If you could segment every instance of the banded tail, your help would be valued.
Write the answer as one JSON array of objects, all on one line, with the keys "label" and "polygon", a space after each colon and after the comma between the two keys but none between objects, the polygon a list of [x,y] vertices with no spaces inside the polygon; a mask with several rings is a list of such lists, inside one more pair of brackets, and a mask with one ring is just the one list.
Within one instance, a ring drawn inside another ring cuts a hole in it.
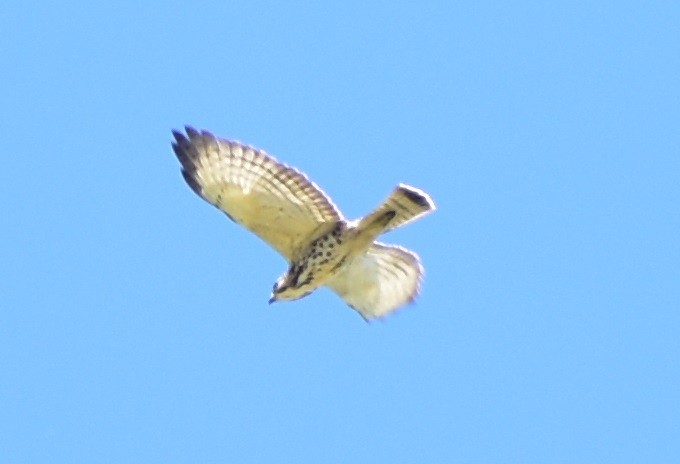
[{"label": "banded tail", "polygon": [[435,205],[429,195],[419,189],[404,184],[400,184],[382,204],[375,210],[359,222],[359,229],[379,229],[379,233],[383,233],[401,226],[435,210]]}]

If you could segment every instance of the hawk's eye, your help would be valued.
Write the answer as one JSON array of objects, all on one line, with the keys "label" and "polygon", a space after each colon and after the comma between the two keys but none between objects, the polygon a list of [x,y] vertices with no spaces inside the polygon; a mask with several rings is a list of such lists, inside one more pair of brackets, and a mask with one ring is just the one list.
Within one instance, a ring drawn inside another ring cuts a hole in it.
[{"label": "hawk's eye", "polygon": [[272,288],[273,293],[280,293],[286,289],[287,287],[283,282],[277,281],[273,286],[273,290]]}]

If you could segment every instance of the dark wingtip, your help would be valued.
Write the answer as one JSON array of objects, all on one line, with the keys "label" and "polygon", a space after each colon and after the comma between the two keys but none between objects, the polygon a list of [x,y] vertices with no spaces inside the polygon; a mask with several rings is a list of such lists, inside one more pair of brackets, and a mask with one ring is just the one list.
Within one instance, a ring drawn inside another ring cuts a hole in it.
[{"label": "dark wingtip", "polygon": [[182,141],[186,141],[186,139],[185,135],[181,131],[174,129],[171,130],[172,134],[176,141],[176,142],[181,143]]},{"label": "dark wingtip", "polygon": [[202,191],[201,187],[198,183],[193,174],[193,172],[189,172],[186,166],[181,172],[183,177],[186,182],[194,192],[200,196],[202,196]]},{"label": "dark wingtip", "polygon": [[184,168],[189,168],[192,164],[190,160],[191,143],[182,132],[173,129],[172,133],[175,139],[172,143],[172,148],[175,154]]},{"label": "dark wingtip", "polygon": [[185,130],[190,139],[193,139],[200,136],[200,132],[193,127],[189,125],[185,125]]},{"label": "dark wingtip", "polygon": [[215,139],[216,138],[214,134],[207,130],[200,130],[201,134],[203,137],[207,137]]}]

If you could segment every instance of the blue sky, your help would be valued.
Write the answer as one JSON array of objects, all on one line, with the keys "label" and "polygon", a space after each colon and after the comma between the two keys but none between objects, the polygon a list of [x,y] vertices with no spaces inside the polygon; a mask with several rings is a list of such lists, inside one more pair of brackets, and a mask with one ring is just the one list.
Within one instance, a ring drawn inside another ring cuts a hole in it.
[{"label": "blue sky", "polygon": [[[680,207],[680,7],[677,2],[342,2],[320,3],[230,2],[107,2],[7,4],[0,7],[2,149],[0,255],[0,461],[9,463],[112,462],[459,462],[468,463],[679,462],[680,423]],[[272,283],[287,266],[275,252],[194,195],[183,182],[170,147],[170,130],[186,123],[255,145],[309,174],[351,218],[370,211],[401,181],[426,189],[438,205],[436,213],[382,238],[416,250],[425,265],[426,277],[418,302],[383,321],[367,324],[326,288],[298,302],[266,305]]]}]

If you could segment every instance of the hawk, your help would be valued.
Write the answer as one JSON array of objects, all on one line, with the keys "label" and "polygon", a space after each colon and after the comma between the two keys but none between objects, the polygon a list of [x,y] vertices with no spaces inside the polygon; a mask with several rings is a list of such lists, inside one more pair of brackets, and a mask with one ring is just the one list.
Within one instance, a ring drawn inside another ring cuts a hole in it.
[{"label": "hawk", "polygon": [[263,151],[236,141],[219,138],[208,132],[185,126],[186,134],[174,130],[173,149],[182,166],[182,175],[193,191],[209,203],[221,210],[233,221],[246,227],[279,252],[289,262],[289,268],[274,284],[270,302],[302,298],[324,284],[341,297],[366,320],[379,318],[414,300],[419,290],[423,269],[416,254],[399,246],[388,245],[375,241],[379,235],[416,219],[434,210],[434,204],[426,192],[401,183],[380,206],[364,218],[348,222],[326,194],[303,173],[278,161]]}]

